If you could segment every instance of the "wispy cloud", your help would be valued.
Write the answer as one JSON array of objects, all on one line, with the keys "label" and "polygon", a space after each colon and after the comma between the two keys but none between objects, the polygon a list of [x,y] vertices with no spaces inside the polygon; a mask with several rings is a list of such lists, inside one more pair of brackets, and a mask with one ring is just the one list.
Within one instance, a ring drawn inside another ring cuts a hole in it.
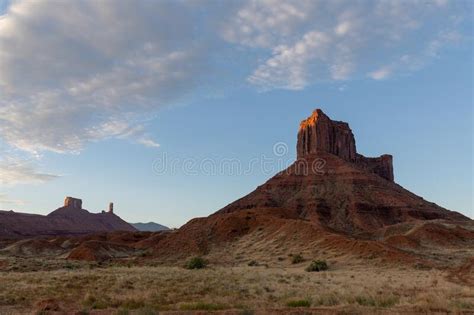
[{"label": "wispy cloud", "polygon": [[439,32],[436,36],[425,44],[425,47],[418,52],[413,54],[404,54],[401,56],[397,57],[390,63],[379,68],[374,71],[368,73],[369,77],[375,80],[382,80],[387,79],[396,74],[401,73],[410,73],[419,70],[440,57],[441,51],[446,48],[460,43],[465,40],[464,36],[459,33],[459,32],[451,30],[444,30]]},{"label": "wispy cloud", "polygon": [[45,151],[64,153],[80,151],[86,142],[99,140],[110,137],[129,138],[148,145],[155,142],[151,139],[144,140],[145,135],[130,131],[140,125],[149,114],[183,96],[197,83],[205,56],[199,48],[200,42],[194,38],[195,29],[186,16],[193,13],[185,5],[168,2],[138,2],[105,0],[101,1],[59,2],[53,1],[17,1],[10,6],[8,12],[0,20],[0,130],[0,137],[10,145],[19,149],[34,153]]},{"label": "wispy cloud", "polygon": [[18,159],[6,158],[8,159],[0,160],[0,185],[9,186],[19,184],[30,184],[43,183],[54,179],[59,177],[58,175],[50,174],[37,171],[32,163],[24,160],[22,161]]},{"label": "wispy cloud", "polygon": [[8,207],[13,206],[22,206],[26,204],[24,201],[16,199],[11,199],[7,194],[1,193],[0,194],[0,210],[6,210]]},{"label": "wispy cloud", "polygon": [[392,73],[392,67],[390,66],[386,66],[369,73],[369,77],[375,80],[382,80],[388,78]]},{"label": "wispy cloud", "polygon": [[[409,52],[420,50],[418,44],[424,44],[436,53],[453,42],[436,37],[437,32],[445,32],[454,27],[452,17],[463,13],[460,3],[451,4],[447,1],[305,1],[299,2],[276,0],[248,1],[243,4],[225,26],[222,32],[223,38],[229,42],[251,49],[257,48],[268,52],[269,57],[260,64],[248,78],[249,82],[265,89],[283,88],[293,90],[300,90],[311,84],[323,81],[339,81],[363,77],[367,72],[369,77],[377,80],[386,79],[398,72],[398,68],[402,67],[414,69],[415,59],[411,65],[395,64],[394,60],[398,59],[403,55],[417,55]],[[427,49],[424,53],[415,57],[417,64],[427,65],[432,57]],[[377,68],[377,64],[388,65]]]},{"label": "wispy cloud", "polygon": [[[356,78],[386,79],[403,71],[416,71],[440,56],[443,47],[449,46],[462,36],[457,30],[458,17],[469,11],[462,7],[471,4],[451,4],[447,1],[320,1],[252,0],[237,2],[224,6],[204,1],[206,10],[199,10],[194,1],[129,1],[125,0],[43,1],[18,1],[10,2],[6,12],[0,19],[0,140],[11,148],[37,157],[45,152],[78,153],[90,142],[113,138],[131,140],[151,148],[160,147],[147,130],[149,119],[160,109],[176,102],[206,84],[212,68],[212,62],[219,58],[237,60],[240,69],[250,69],[246,76],[233,79],[245,81],[260,89],[283,89],[300,90],[321,81],[344,81]],[[37,171],[33,165],[19,161],[0,164],[0,184],[45,181],[56,176]]]}]

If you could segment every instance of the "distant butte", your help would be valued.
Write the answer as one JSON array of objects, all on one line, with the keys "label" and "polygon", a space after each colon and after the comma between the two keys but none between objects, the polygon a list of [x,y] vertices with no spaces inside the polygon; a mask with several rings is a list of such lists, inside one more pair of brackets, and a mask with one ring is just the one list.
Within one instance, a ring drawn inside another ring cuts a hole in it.
[{"label": "distant butte", "polygon": [[0,237],[17,238],[36,236],[63,235],[80,235],[100,232],[123,231],[136,231],[136,229],[132,226],[113,213],[113,203],[109,207],[109,212],[96,213],[92,213],[82,208],[82,200],[77,198],[69,197],[65,197],[64,206],[57,209],[46,216],[33,214],[21,213],[10,211],[0,211]]}]

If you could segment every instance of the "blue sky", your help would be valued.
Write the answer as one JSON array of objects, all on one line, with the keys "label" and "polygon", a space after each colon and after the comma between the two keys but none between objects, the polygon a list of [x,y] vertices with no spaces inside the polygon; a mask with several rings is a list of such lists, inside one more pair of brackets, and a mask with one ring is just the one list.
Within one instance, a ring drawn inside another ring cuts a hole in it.
[{"label": "blue sky", "polygon": [[[0,115],[0,208],[45,214],[60,206],[65,195],[80,197],[89,211],[101,211],[109,201],[115,201],[117,213],[128,221],[153,221],[176,227],[197,216],[206,216],[251,191],[294,159],[298,124],[316,108],[322,108],[332,119],[348,121],[356,137],[358,151],[368,157],[388,153],[394,155],[395,181],[426,199],[473,217],[473,122],[472,3],[459,1],[327,2],[243,1],[224,6],[212,1],[198,7],[194,2],[139,2],[115,1],[48,2],[0,2]],[[206,160],[222,166],[223,161],[239,161],[243,167],[262,157],[270,159],[270,169],[254,166],[250,172],[209,174],[197,167]],[[282,142],[289,148],[285,155],[274,156],[274,144]],[[162,160],[179,165],[175,170],[159,170]],[[197,164],[186,171],[182,166],[190,161]]]}]

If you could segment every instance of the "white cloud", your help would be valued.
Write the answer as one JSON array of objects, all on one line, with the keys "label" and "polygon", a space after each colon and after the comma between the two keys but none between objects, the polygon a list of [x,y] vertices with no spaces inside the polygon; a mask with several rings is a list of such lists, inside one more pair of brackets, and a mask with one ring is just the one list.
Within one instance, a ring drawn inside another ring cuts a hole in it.
[{"label": "white cloud", "polygon": [[[451,45],[459,36],[450,15],[462,16],[463,12],[453,12],[455,7],[444,1],[374,1],[253,0],[229,3],[223,6],[210,2],[203,6],[192,1],[130,1],[126,0],[40,1],[17,0],[11,3],[4,15],[0,16],[0,141],[12,149],[38,157],[45,152],[78,153],[90,142],[111,138],[128,139],[151,148],[160,147],[147,130],[147,124],[159,109],[179,101],[200,87],[205,87],[213,63],[231,59],[234,63],[228,68],[249,69],[247,81],[263,89],[280,88],[298,90],[321,81],[343,81],[368,75],[376,79],[388,78],[402,71],[415,71],[439,56],[443,47]],[[30,164],[24,164],[22,159],[17,163],[2,164],[0,172],[3,182],[35,182],[51,179],[55,176],[39,172]],[[222,82],[221,77],[214,78],[214,82]],[[213,84],[212,93],[219,94]]]},{"label": "white cloud", "polygon": [[311,32],[304,35],[303,38],[292,46],[283,45],[275,47],[272,58],[268,59],[265,63],[257,68],[253,74],[249,79],[251,83],[265,87],[276,87],[299,90],[305,87],[308,83],[308,76],[306,69],[308,62],[315,59],[325,60],[327,57],[330,40],[324,33],[316,32]]},{"label": "white cloud", "polygon": [[451,30],[449,31],[440,31],[436,36],[436,37],[429,41],[421,51],[414,54],[405,54],[399,57],[397,57],[390,63],[381,67],[374,71],[368,73],[369,77],[375,80],[383,80],[392,76],[396,73],[409,73],[420,69],[433,60],[439,57],[441,50],[447,47],[458,44],[464,40],[463,36],[457,32]]},{"label": "white cloud", "polygon": [[32,153],[51,151],[60,153],[79,152],[88,141],[95,141],[111,137],[133,139],[148,146],[157,147],[156,143],[143,130],[143,121],[154,111],[176,100],[190,91],[198,81],[206,58],[194,36],[195,30],[187,18],[191,9],[182,3],[144,1],[138,2],[105,0],[98,1],[63,2],[49,1],[16,1],[0,21],[0,137],[11,146]]},{"label": "white cloud", "polygon": [[142,137],[137,140],[138,142],[139,143],[151,148],[156,148],[160,147],[160,144],[156,143],[155,141],[151,139],[146,137]]},{"label": "white cloud", "polygon": [[370,77],[375,80],[382,80],[387,78],[391,75],[392,71],[390,67],[383,67],[375,71],[369,73],[369,77]]},{"label": "white cloud", "polygon": [[[462,9],[455,5],[450,7],[448,1],[414,1],[319,1],[301,2],[271,1],[246,1],[224,27],[222,35],[225,40],[252,49],[256,48],[267,53],[267,57],[260,63],[249,77],[247,81],[264,89],[281,88],[298,90],[319,81],[346,80],[360,77],[368,73],[370,77],[378,80],[387,78],[397,72],[394,66],[385,66],[373,71],[377,64],[389,64],[408,52],[419,50],[418,45],[431,43],[434,51],[439,51],[437,45],[442,46],[448,42],[439,43],[433,40],[433,34],[451,28],[453,23],[450,18],[454,13],[463,14]],[[318,34],[319,38],[324,38],[324,44],[313,45],[307,38],[311,34]],[[427,64],[430,57],[426,52],[423,64]]]},{"label": "white cloud", "polygon": [[316,6],[316,1],[306,0],[295,1],[279,0],[251,0],[246,2],[239,8],[233,17],[230,25],[225,26],[221,34],[228,41],[234,43],[243,44],[252,47],[265,47],[270,48],[287,36],[290,36],[311,16],[307,14]]}]

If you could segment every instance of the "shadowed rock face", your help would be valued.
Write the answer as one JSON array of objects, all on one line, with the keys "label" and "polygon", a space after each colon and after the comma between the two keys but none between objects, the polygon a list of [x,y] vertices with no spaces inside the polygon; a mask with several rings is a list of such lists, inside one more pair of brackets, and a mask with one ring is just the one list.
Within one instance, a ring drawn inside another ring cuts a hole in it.
[{"label": "shadowed rock face", "polygon": [[298,134],[297,151],[297,155],[298,159],[304,159],[309,156],[323,152],[332,154],[338,156],[346,161],[351,162],[390,181],[394,182],[392,156],[387,154],[374,158],[369,158],[357,153],[355,139],[351,129],[346,122],[334,121],[329,118],[321,109],[316,109],[311,116],[301,122]]}]

